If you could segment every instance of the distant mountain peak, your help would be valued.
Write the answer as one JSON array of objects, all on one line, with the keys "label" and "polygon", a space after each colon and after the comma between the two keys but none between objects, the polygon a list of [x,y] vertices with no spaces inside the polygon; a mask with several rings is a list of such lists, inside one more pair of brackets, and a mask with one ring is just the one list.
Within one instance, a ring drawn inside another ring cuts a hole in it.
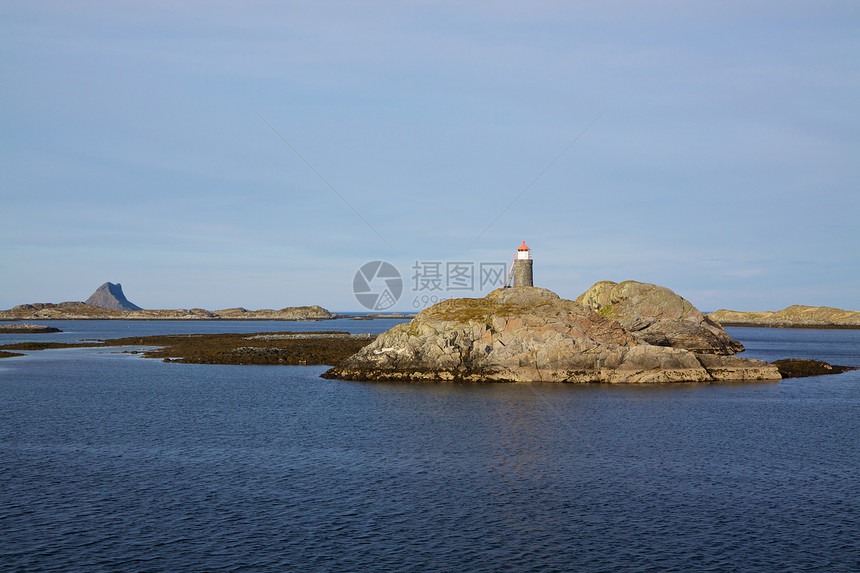
[{"label": "distant mountain peak", "polygon": [[85,302],[90,305],[104,308],[120,310],[142,310],[142,308],[132,303],[125,297],[120,283],[116,283],[106,282],[99,287]]}]

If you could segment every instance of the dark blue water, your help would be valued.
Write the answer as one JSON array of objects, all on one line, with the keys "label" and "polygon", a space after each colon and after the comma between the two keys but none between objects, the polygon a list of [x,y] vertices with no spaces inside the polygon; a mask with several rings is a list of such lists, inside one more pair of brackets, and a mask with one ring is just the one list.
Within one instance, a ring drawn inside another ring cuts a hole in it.
[{"label": "dark blue water", "polygon": [[[393,384],[348,383],[317,378],[325,367],[245,367],[169,364],[103,349],[44,351],[0,361],[0,570],[32,571],[860,571],[860,373],[759,384],[624,386]],[[855,331],[731,329],[755,357],[842,356],[833,362],[860,365],[860,342]],[[124,329],[126,324],[71,323],[87,339],[87,330]],[[387,329],[392,323],[351,321],[358,330]],[[149,326],[131,325],[132,334],[150,334]],[[274,323],[275,331],[309,323]],[[332,322],[310,323],[328,331]],[[213,325],[193,323],[194,332]]]},{"label": "dark blue water", "polygon": [[735,339],[742,341],[746,349],[742,356],[770,361],[786,358],[806,358],[825,361],[832,364],[860,367],[860,329],[845,330],[833,329],[791,329],[769,328],[726,328],[727,332]]}]

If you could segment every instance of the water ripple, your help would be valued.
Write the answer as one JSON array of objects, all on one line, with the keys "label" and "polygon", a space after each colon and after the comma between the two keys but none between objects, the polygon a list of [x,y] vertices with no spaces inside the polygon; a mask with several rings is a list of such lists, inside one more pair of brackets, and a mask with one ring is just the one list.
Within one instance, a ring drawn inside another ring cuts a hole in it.
[{"label": "water ripple", "polygon": [[166,364],[69,353],[15,365],[15,376],[0,380],[0,569],[18,571],[165,571],[188,570],[259,571],[500,571],[860,571],[860,506],[856,468],[860,466],[860,377],[851,374],[779,384],[641,388],[475,385],[374,385],[319,380],[320,368],[244,368]]}]

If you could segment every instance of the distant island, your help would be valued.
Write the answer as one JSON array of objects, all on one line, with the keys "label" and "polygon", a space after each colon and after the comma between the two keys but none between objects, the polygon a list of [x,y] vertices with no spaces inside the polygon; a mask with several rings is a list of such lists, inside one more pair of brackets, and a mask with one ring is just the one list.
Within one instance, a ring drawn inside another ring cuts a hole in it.
[{"label": "distant island", "polygon": [[124,320],[323,320],[336,318],[336,315],[317,305],[308,306],[286,307],[278,310],[272,309],[250,310],[240,307],[211,311],[202,308],[150,310],[144,309],[130,302],[125,296],[119,283],[105,282],[85,302],[37,303],[19,305],[7,310],[0,311],[0,320],[92,320],[96,319],[109,320],[113,319]]},{"label": "distant island", "polygon": [[185,309],[150,310],[144,309],[135,311],[112,309],[90,305],[83,302],[63,302],[58,304],[48,303],[36,303],[19,305],[11,309],[0,311],[0,320],[110,320],[114,319],[123,320],[323,320],[336,318],[336,315],[317,305],[309,306],[288,307],[277,310],[272,309],[248,310],[240,307],[213,311],[199,308]]},{"label": "distant island", "polygon": [[725,326],[758,327],[796,328],[837,328],[860,329],[860,311],[851,311],[828,307],[818,307],[798,305],[793,305],[779,311],[751,312],[746,312],[727,310],[722,309],[708,314],[710,318]]}]

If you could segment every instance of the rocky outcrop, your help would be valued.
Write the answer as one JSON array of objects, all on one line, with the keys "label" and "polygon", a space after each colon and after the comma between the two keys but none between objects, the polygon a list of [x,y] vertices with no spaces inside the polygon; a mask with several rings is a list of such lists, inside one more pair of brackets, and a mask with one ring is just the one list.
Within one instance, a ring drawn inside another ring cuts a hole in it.
[{"label": "rocky outcrop", "polygon": [[288,307],[278,310],[266,309],[253,311],[237,308],[218,311],[209,311],[201,308],[185,309],[149,310],[126,311],[95,306],[81,302],[64,302],[59,304],[47,303],[39,303],[20,305],[5,311],[0,311],[0,320],[59,320],[102,319],[141,320],[321,320],[335,318],[334,314],[319,306]]},{"label": "rocky outcrop", "polygon": [[741,312],[722,309],[709,314],[710,318],[728,326],[748,326],[798,328],[860,328],[860,311],[851,311],[828,307],[818,307],[794,305],[779,311],[753,312]]},{"label": "rocky outcrop", "polygon": [[142,310],[142,308],[130,302],[125,296],[122,290],[121,284],[106,282],[99,287],[85,302],[85,304],[98,307],[110,309],[132,311]]},{"label": "rocky outcrop", "polygon": [[780,378],[776,368],[764,362],[724,356],[700,355],[685,349],[648,344],[627,330],[617,321],[576,302],[559,298],[555,293],[535,286],[497,289],[482,299],[449,299],[425,310],[409,323],[396,326],[338,366],[325,373],[323,377],[357,380],[408,381],[520,381],[646,383],[729,380],[776,380]]},{"label": "rocky outcrop", "polygon": [[681,348],[695,352],[728,355],[745,350],[743,345],[729,336],[719,323],[700,312],[688,301],[667,288],[648,283],[629,281],[619,283],[605,281],[597,283],[575,300],[608,318],[615,319],[628,331],[641,341],[654,345]]},{"label": "rocky outcrop", "polygon": [[0,334],[24,334],[47,333],[55,333],[62,332],[60,329],[41,325],[24,323],[14,323],[10,324],[0,324]]},{"label": "rocky outcrop", "polygon": [[777,367],[783,378],[795,378],[819,376],[833,374],[837,374],[858,369],[857,367],[833,365],[826,362],[807,359],[790,358],[790,359],[775,360],[772,364]]}]

